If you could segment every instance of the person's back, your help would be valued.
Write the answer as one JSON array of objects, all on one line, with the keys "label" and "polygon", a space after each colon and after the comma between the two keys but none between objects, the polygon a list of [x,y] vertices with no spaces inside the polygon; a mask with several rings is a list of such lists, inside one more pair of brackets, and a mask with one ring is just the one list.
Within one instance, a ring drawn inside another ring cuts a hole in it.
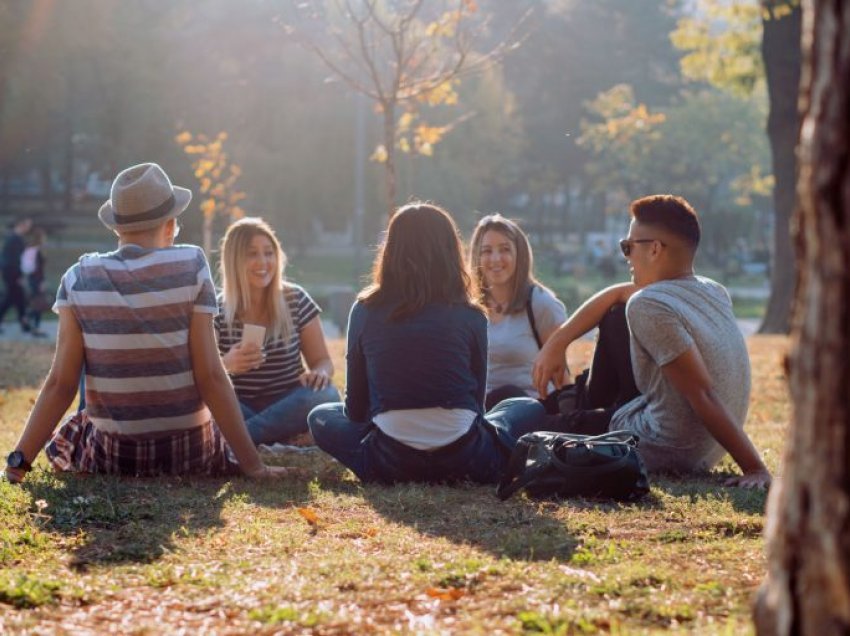
[{"label": "person's back", "polygon": [[[180,228],[176,218],[187,209],[192,192],[174,185],[159,165],[146,162],[123,170],[114,180],[109,199],[98,209],[99,220],[117,235],[119,247],[114,253],[85,255],[64,274],[56,300],[59,324],[54,361],[14,450],[8,455],[5,476],[14,483],[23,480],[43,446],[50,464],[58,471],[144,476],[170,474],[234,474],[240,471],[254,478],[286,473],[286,469],[265,467],[250,440],[235,395],[217,352],[211,318],[217,309],[209,268],[201,249],[193,246],[172,246]],[[58,423],[75,396],[83,368],[87,379],[87,405]]]},{"label": "person's back", "polygon": [[[435,303],[402,320],[389,320],[393,306],[368,306],[358,302],[352,310],[349,336],[352,340],[348,348],[356,347],[363,356],[366,368],[361,370],[369,387],[369,417],[390,410],[421,408],[462,408],[480,414],[483,402],[483,385],[480,381],[486,371],[486,319],[482,312],[467,305]],[[363,403],[350,403],[358,397],[349,395],[349,409],[359,414]]]},{"label": "person's back", "polygon": [[449,482],[464,480],[485,483],[497,482],[506,464],[506,456],[526,428],[532,430],[543,417],[543,406],[528,397],[505,401],[484,417],[483,408],[487,369],[487,325],[483,310],[474,302],[473,283],[464,264],[457,226],[447,212],[429,203],[411,203],[396,211],[390,221],[385,243],[375,262],[372,285],[361,293],[351,312],[348,330],[345,404],[331,403],[314,408],[307,420],[317,445],[353,470],[361,480],[391,483],[406,481]]},{"label": "person's back", "polygon": [[203,425],[210,417],[194,383],[189,346],[189,327],[193,312],[216,313],[216,300],[209,271],[201,249],[190,245],[152,249],[128,244],[111,253],[86,255],[64,275],[57,297],[57,307],[70,306],[79,323],[83,337],[86,375],[86,403],[89,417],[100,431],[126,434],[138,434],[189,429]]},{"label": "person's back", "polygon": [[701,422],[684,395],[665,378],[661,368],[694,345],[699,350],[717,395],[739,427],[743,426],[747,412],[750,388],[750,366],[744,339],[736,324],[729,295],[723,287],[711,279],[699,276],[689,276],[679,279],[660,281],[647,286],[635,293],[628,302],[626,311],[631,336],[631,355],[636,384],[642,395],[621,408],[612,418],[611,428],[624,426],[638,433],[641,439],[641,451],[649,465],[657,469],[697,470],[710,468],[723,456],[724,450]]}]

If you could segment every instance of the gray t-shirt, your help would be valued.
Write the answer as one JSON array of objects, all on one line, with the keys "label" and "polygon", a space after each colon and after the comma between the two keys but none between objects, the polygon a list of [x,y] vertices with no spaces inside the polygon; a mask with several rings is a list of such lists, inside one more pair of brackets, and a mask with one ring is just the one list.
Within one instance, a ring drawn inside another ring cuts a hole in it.
[{"label": "gray t-shirt", "polygon": [[[504,385],[513,385],[523,389],[528,396],[537,397],[538,393],[532,382],[532,367],[539,350],[529,322],[527,312],[524,310],[513,314],[506,315],[497,323],[488,322],[488,359],[487,392]],[[535,286],[532,293],[532,308],[538,333],[542,335],[551,331],[566,320],[566,310],[563,304],[548,290]]]},{"label": "gray t-shirt", "polygon": [[743,426],[747,413],[750,390],[750,367],[746,344],[733,316],[731,299],[723,286],[708,278],[697,276],[651,284],[633,295],[625,308],[631,337],[631,359],[637,387],[642,394],[619,409],[613,416],[610,430],[625,429],[637,433],[640,438],[639,449],[649,470],[699,471],[710,469],[726,452],[702,424],[685,398],[663,376],[661,367],[675,360],[692,346],[696,346],[706,365],[716,393],[738,426]]}]

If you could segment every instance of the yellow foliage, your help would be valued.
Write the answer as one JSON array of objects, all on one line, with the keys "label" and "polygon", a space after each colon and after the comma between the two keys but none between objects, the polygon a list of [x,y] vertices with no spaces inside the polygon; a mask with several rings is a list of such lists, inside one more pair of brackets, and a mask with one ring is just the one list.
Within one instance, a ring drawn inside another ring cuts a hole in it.
[{"label": "yellow foliage", "polygon": [[425,32],[428,37],[444,37],[448,38],[455,37],[457,25],[462,16],[459,12],[453,11],[443,13],[439,19],[428,24]]},{"label": "yellow foliage", "polygon": [[409,141],[406,137],[403,137],[398,140],[397,145],[400,150],[405,153],[409,153],[411,148]]},{"label": "yellow foliage", "polygon": [[433,156],[433,148],[432,144],[426,142],[422,144],[418,147],[418,154],[426,156]]},{"label": "yellow foliage", "polygon": [[386,148],[383,144],[379,144],[375,149],[370,157],[370,160],[379,163],[385,163],[388,158],[388,153]]},{"label": "yellow foliage", "polygon": [[245,212],[235,204],[245,198],[245,194],[234,189],[235,182],[242,174],[241,168],[235,164],[230,164],[223,146],[229,135],[223,131],[217,134],[214,141],[210,141],[204,134],[195,136],[197,143],[193,145],[189,143],[192,139],[192,134],[185,130],[174,139],[183,144],[183,151],[188,155],[199,155],[192,163],[195,177],[199,180],[199,191],[208,197],[200,203],[200,209],[206,218],[210,219],[218,213],[228,214],[234,220],[244,216]]},{"label": "yellow foliage", "polygon": [[398,132],[402,133],[408,130],[416,115],[412,112],[406,112],[401,115],[398,121],[397,128]]},{"label": "yellow foliage", "polygon": [[454,105],[458,103],[458,95],[454,87],[460,82],[457,80],[447,80],[418,96],[419,101],[424,102],[431,106],[435,106],[443,104],[448,105]]},{"label": "yellow foliage", "polygon": [[196,165],[195,176],[199,179],[211,171],[215,165],[214,161],[208,159],[202,158],[197,161]]},{"label": "yellow foliage", "polygon": [[216,209],[216,204],[215,199],[209,198],[200,203],[200,208],[203,214],[207,217],[211,216],[215,213]]},{"label": "yellow foliage", "polygon": [[438,143],[447,131],[447,127],[429,126],[422,124],[416,128],[416,136],[421,142],[431,145]]}]

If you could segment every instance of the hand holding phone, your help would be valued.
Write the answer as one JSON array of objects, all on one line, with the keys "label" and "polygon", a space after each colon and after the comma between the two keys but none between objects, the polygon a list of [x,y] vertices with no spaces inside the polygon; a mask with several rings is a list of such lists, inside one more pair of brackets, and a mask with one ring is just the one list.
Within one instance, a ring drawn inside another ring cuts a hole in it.
[{"label": "hand holding phone", "polygon": [[262,348],[264,342],[266,327],[254,324],[243,324],[241,343],[245,344],[255,344],[258,348]]}]

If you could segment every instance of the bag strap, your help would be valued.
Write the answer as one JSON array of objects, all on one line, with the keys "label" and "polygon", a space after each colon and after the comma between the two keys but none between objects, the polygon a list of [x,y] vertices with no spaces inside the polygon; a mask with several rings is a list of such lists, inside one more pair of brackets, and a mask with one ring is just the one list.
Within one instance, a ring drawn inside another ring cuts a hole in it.
[{"label": "bag strap", "polygon": [[529,286],[528,296],[525,305],[526,312],[531,328],[534,337],[539,349],[542,349],[543,344],[537,329],[535,318],[532,305],[532,298],[535,287],[533,284]]}]

